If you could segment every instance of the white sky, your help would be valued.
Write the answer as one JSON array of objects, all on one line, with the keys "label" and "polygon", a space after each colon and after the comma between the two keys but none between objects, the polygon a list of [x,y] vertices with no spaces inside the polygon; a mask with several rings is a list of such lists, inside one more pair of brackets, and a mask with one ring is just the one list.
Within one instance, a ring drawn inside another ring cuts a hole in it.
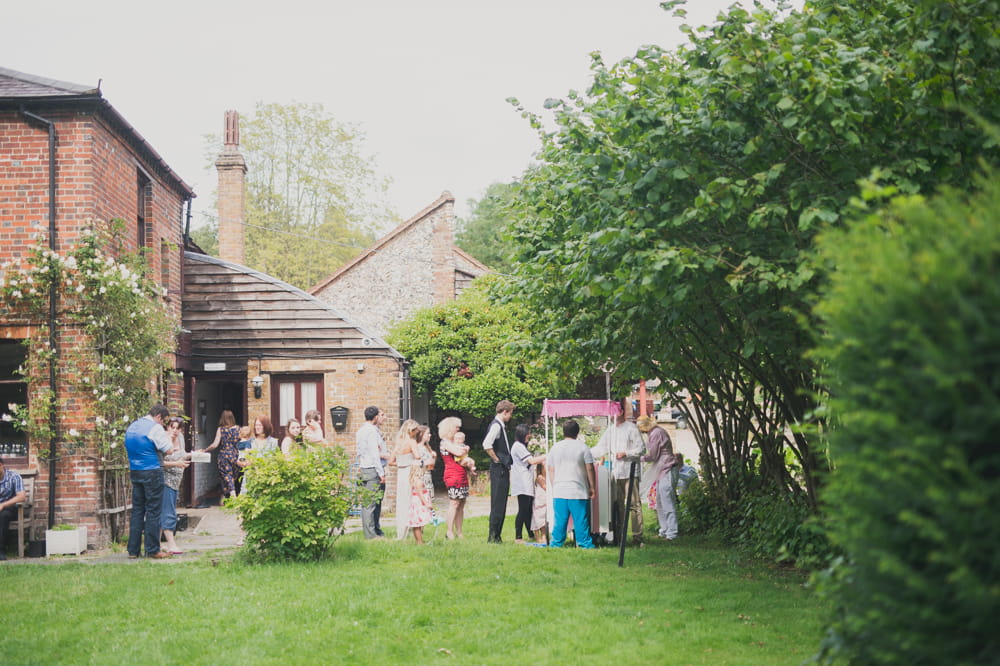
[{"label": "white sky", "polygon": [[[86,85],[101,83],[104,95],[198,194],[194,204],[196,226],[211,204],[216,175],[205,167],[204,135],[222,133],[225,109],[251,114],[256,101],[321,103],[339,121],[360,124],[367,137],[364,147],[392,182],[388,199],[402,219],[409,218],[448,189],[456,196],[459,216],[467,214],[466,200],[480,197],[491,182],[512,180],[524,171],[538,145],[534,132],[505,98],[516,96],[527,109],[541,113],[544,100],[589,85],[589,52],[600,50],[609,64],[631,55],[644,43],[670,47],[683,42],[679,21],[660,8],[658,0],[336,0],[175,0],[155,4],[128,0],[51,0],[7,3],[0,13],[0,66],[40,76]],[[734,0],[689,0],[687,24],[705,25]]]}]

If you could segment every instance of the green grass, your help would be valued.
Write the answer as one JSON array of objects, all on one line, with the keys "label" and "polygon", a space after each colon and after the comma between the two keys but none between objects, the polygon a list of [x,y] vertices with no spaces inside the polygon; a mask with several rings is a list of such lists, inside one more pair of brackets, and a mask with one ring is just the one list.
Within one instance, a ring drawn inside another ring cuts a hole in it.
[{"label": "green grass", "polygon": [[460,542],[445,542],[443,525],[427,547],[391,541],[369,542],[351,534],[336,542],[334,559],[314,564],[249,565],[238,557],[202,558],[188,562],[141,562],[128,565],[98,564],[21,565],[0,567],[0,599],[6,599],[3,664],[148,663],[224,664],[375,663],[534,664],[581,663],[663,664],[799,664],[816,650],[825,608],[804,585],[804,575],[742,560],[720,544],[695,538],[626,550],[625,568],[617,568],[618,549],[554,550],[510,544],[486,545],[486,519],[466,520],[466,537]]}]

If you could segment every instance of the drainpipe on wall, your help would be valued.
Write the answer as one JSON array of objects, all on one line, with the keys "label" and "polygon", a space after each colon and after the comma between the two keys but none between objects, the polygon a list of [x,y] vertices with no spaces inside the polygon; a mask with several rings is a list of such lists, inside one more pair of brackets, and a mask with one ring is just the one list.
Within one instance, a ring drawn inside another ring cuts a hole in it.
[{"label": "drainpipe on wall", "polygon": [[[21,111],[26,116],[46,126],[48,133],[49,173],[49,202],[48,211],[49,233],[49,249],[55,253],[57,249],[56,224],[56,134],[55,125],[52,121],[32,113],[22,107]],[[57,298],[58,294],[57,286],[54,281],[50,286],[48,323],[49,327],[49,343],[52,354],[49,364],[49,380],[53,403],[55,406],[57,394],[57,364],[59,360],[56,329]],[[49,449],[48,519],[48,526],[51,530],[55,523],[57,431],[57,419],[56,410],[52,408],[49,415],[50,436]]]},{"label": "drainpipe on wall", "polygon": [[400,422],[404,421],[412,417],[411,413],[412,407],[411,382],[409,373],[410,363],[404,359],[399,362],[401,383],[400,390]]},{"label": "drainpipe on wall", "polygon": [[188,197],[186,201],[187,207],[186,218],[183,235],[183,249],[187,249],[190,239],[190,232],[192,213],[192,198]]}]

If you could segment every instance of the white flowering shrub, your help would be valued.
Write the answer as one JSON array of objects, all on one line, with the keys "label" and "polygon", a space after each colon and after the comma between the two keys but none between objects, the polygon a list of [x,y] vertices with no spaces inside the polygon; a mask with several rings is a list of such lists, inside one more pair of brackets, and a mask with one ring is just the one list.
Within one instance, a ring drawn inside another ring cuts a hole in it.
[{"label": "white flowering shrub", "polygon": [[[0,285],[0,307],[29,318],[37,334],[28,341],[28,360],[21,373],[30,384],[29,405],[8,405],[11,419],[34,439],[46,440],[55,435],[67,449],[96,449],[107,462],[124,462],[122,439],[128,423],[146,413],[170,368],[168,354],[174,351],[178,324],[164,300],[165,291],[147,276],[148,265],[140,252],[115,251],[124,228],[120,220],[90,223],[78,244],[63,255],[49,250],[41,237],[22,262],[4,265]],[[46,381],[48,364],[55,360],[49,345],[48,317],[50,287],[56,286],[60,334],[74,326],[83,333],[83,341],[70,347],[60,345],[59,374],[71,384],[73,395],[93,404],[93,422],[53,434],[50,429],[50,410],[59,410],[67,395],[53,396]]]}]

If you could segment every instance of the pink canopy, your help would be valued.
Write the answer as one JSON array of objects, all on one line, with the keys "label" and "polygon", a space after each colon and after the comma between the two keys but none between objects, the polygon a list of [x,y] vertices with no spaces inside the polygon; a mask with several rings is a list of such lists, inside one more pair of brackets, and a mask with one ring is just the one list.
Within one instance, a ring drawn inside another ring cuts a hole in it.
[{"label": "pink canopy", "polygon": [[552,418],[582,416],[613,416],[621,413],[621,407],[618,402],[605,400],[553,400],[545,399],[541,416]]}]

